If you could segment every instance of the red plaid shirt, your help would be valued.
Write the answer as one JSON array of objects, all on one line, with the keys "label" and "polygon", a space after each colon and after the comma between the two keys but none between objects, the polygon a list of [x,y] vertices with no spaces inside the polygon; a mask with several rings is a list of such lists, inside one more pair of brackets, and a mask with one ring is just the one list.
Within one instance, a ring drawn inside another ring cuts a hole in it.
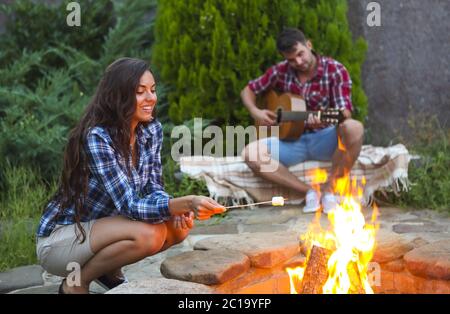
[{"label": "red plaid shirt", "polygon": [[260,77],[248,83],[249,88],[257,95],[270,88],[274,88],[281,92],[289,92],[303,97],[306,102],[308,110],[318,110],[321,108],[335,108],[353,110],[351,99],[351,90],[352,82],[349,73],[342,64],[331,58],[322,56],[315,54],[317,61],[317,69],[313,78],[305,83],[301,83],[297,77],[294,69],[290,67],[287,61],[281,62],[271,67]]}]

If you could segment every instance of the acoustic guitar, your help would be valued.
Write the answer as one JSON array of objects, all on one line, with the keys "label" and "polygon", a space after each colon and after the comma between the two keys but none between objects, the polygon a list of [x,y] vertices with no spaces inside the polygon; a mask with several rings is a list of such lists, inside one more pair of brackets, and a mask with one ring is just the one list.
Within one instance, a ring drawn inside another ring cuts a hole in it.
[{"label": "acoustic guitar", "polygon": [[[276,120],[279,127],[279,138],[285,140],[296,140],[303,134],[305,126],[305,122],[310,114],[312,114],[318,117],[320,121],[329,124],[338,124],[345,119],[342,112],[337,109],[330,109],[314,111],[306,111],[306,103],[303,97],[289,93],[283,93],[279,94],[273,90],[269,90],[260,97],[258,101],[258,108],[271,110],[276,113]],[[260,125],[256,124],[259,130]],[[267,132],[269,137],[271,132]]]}]

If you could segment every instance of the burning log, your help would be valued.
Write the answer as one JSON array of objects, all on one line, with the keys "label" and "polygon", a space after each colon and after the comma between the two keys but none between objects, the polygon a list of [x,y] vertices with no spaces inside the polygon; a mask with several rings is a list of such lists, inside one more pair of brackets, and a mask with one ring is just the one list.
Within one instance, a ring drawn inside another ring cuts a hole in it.
[{"label": "burning log", "polygon": [[360,277],[360,273],[358,269],[357,263],[353,262],[352,262],[348,264],[347,270],[351,284],[348,293],[351,294],[365,294],[365,291],[362,283]]},{"label": "burning log", "polygon": [[306,267],[301,287],[300,294],[321,294],[323,285],[325,284],[328,278],[328,273],[327,266],[328,260],[331,254],[330,250],[314,245],[313,246]]}]

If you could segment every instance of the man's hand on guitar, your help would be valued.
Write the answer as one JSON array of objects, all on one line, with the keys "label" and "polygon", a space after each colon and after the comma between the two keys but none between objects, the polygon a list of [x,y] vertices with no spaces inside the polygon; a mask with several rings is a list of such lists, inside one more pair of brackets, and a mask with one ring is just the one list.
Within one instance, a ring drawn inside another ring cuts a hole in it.
[{"label": "man's hand on guitar", "polygon": [[260,125],[265,126],[271,126],[276,124],[276,119],[277,117],[275,113],[269,110],[263,109],[264,110],[259,109],[255,109],[251,114],[252,116]]},{"label": "man's hand on guitar", "polygon": [[306,123],[309,128],[313,129],[322,127],[324,124],[317,116],[313,114],[309,114]]}]

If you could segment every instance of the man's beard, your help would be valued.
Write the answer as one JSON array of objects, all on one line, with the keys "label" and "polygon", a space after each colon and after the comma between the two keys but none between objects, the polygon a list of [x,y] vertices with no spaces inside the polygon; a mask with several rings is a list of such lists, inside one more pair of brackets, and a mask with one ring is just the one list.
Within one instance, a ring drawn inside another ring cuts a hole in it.
[{"label": "man's beard", "polygon": [[305,65],[306,66],[298,67],[297,66],[296,71],[300,73],[305,73],[303,74],[309,73],[309,71],[311,67],[311,63],[310,62]]}]

